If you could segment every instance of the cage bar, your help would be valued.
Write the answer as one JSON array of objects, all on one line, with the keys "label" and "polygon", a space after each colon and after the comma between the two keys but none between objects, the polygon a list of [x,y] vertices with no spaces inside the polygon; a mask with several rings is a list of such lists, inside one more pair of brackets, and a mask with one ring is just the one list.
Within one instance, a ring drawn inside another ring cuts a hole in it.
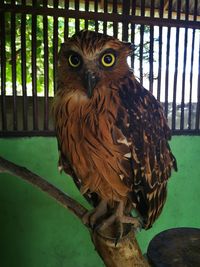
[{"label": "cage bar", "polygon": [[[65,16],[64,21],[64,40],[68,40],[67,39],[69,35],[68,27],[69,19],[67,16]],[[65,10],[68,10],[69,8],[69,0],[65,0],[64,5]]]},{"label": "cage bar", "polygon": [[[185,121],[184,117],[185,118],[184,110],[185,106],[185,84],[186,66],[187,57],[188,39],[188,29],[185,29],[184,44],[184,53],[183,64],[182,81],[182,89],[181,106],[181,113],[180,124],[180,128],[182,131],[184,127],[185,129],[184,121]],[[186,5],[185,10],[186,8],[186,13],[185,19],[188,20],[189,14],[189,0],[186,0]]]},{"label": "cage bar", "polygon": [[[173,0],[165,1],[161,0],[157,1],[153,0],[148,1],[148,8],[146,8],[147,1],[143,0],[137,1],[120,1],[116,0],[110,1],[72,1],[66,0],[62,2],[57,0],[53,1],[31,1],[21,0],[20,4],[13,0],[0,2],[0,26],[1,36],[0,41],[1,49],[0,53],[1,61],[1,93],[0,97],[1,109],[1,136],[23,136],[52,135],[52,121],[48,114],[52,99],[50,95],[50,74],[53,70],[54,82],[53,89],[56,93],[57,61],[59,40],[67,39],[72,28],[68,24],[75,21],[74,33],[80,30],[80,20],[85,20],[85,28],[89,28],[89,21],[94,20],[95,31],[99,31],[102,24],[104,33],[108,33],[121,38],[122,29],[122,40],[131,41],[136,46],[140,40],[136,53],[131,56],[131,64],[132,68],[140,67],[138,75],[142,84],[146,82],[144,74],[148,68],[149,76],[148,82],[149,90],[157,95],[158,99],[164,99],[165,114],[172,123],[173,134],[199,134],[200,87],[199,68],[194,63],[198,60],[194,49],[198,49],[196,42],[199,38],[199,27],[198,0],[194,0],[194,19],[192,20],[190,5],[191,1],[187,0],[183,1],[177,0],[175,8]],[[44,96],[40,96],[38,91],[40,88],[37,79],[41,78],[37,66],[38,59],[37,54],[38,49],[43,49],[44,57]],[[30,15],[32,19],[31,32],[31,74],[27,70],[27,64],[29,64],[27,30]],[[20,53],[16,47],[16,26],[18,15],[21,20]],[[170,71],[171,57],[174,52],[174,58],[175,70],[173,74],[173,87],[169,89],[170,81]],[[180,28],[185,28],[184,37],[183,60],[180,67],[180,41],[182,37]],[[10,42],[8,45],[5,31],[6,27],[5,14],[9,16],[11,27],[9,34]],[[7,83],[6,68],[12,61],[11,83]],[[48,21],[53,22],[52,48],[50,45]],[[17,96],[18,74],[21,75],[22,96]],[[192,28],[191,53],[187,45],[189,39],[189,32],[188,28]],[[145,44],[149,47],[148,55],[145,55],[148,61],[146,69],[144,58]],[[153,89],[154,83],[154,74],[158,72],[157,92]],[[157,26],[159,29],[158,50],[154,38]],[[175,51],[171,50],[172,40],[174,32],[174,27],[176,32],[175,43]],[[37,37],[39,30],[42,31],[42,48],[38,46],[39,37]],[[6,44],[10,50],[11,59],[6,58]],[[198,88],[197,103],[193,103],[194,93]],[[187,69],[190,60],[191,71],[186,79]],[[18,115],[22,113],[22,129],[18,128],[21,126]],[[27,95],[27,89],[32,86],[32,95]],[[19,52],[20,71],[16,69],[19,65],[16,59]],[[173,90],[172,103],[172,115],[171,112],[171,89]],[[42,30],[38,26],[42,15]],[[33,119],[33,128],[29,123],[29,118]],[[53,57],[53,67],[50,63],[51,53]],[[181,96],[181,103],[179,106],[178,92]],[[155,56],[158,56],[158,61],[154,65]],[[177,85],[181,85],[181,94]],[[161,60],[166,57],[166,64]],[[12,96],[6,95],[12,91]],[[162,29],[167,26],[167,31]],[[64,18],[62,23],[60,17]],[[64,26],[64,31],[60,28]],[[165,40],[165,45],[161,43]],[[188,95],[185,90],[189,90]],[[160,90],[163,85],[164,89]],[[166,47],[166,55],[164,53]]]},{"label": "cage bar", "polygon": [[[54,85],[54,94],[56,93],[57,87],[56,83],[57,77],[57,62],[58,46],[58,17],[54,16],[53,19],[53,69]],[[58,9],[58,0],[56,0],[52,3],[54,3],[54,8],[57,9]]]},{"label": "cage bar", "polygon": [[13,130],[16,131],[18,127],[17,126],[17,95],[16,78],[16,41],[16,34],[15,36],[16,30],[16,18],[15,14],[11,14],[11,53],[12,71],[12,86],[13,104]]},{"label": "cage bar", "polygon": [[[168,101],[169,85],[169,65],[170,49],[171,32],[171,27],[168,27],[167,32],[167,43],[166,60],[166,65],[165,82],[165,103],[164,105],[165,115],[168,119],[168,113],[169,105]],[[172,14],[172,0],[169,0],[168,5],[168,18],[170,18],[171,20]]]},{"label": "cage bar", "polygon": [[[49,103],[48,99],[49,95],[49,58],[48,39],[48,21],[47,16],[43,16],[43,35],[44,53],[44,130],[48,130],[49,126]],[[44,0],[43,2],[43,6],[47,6],[47,0]]]},{"label": "cage bar", "polygon": [[5,13],[0,13],[1,17],[0,18],[1,23],[0,24],[1,37],[0,39],[1,45],[1,49],[0,53],[1,57],[1,104],[2,122],[2,131],[7,131],[7,124],[6,105],[6,83],[6,61],[5,42]]},{"label": "cage bar", "polygon": [[[32,53],[31,57],[32,65],[32,93],[33,99],[32,97],[33,105],[33,130],[38,130],[38,113],[37,94],[37,70],[36,61],[37,55],[36,51],[37,49],[36,44],[37,46],[37,40],[36,36],[37,32],[37,16],[33,14],[32,17],[32,43],[31,41],[32,49],[31,47]],[[35,6],[36,8],[37,2],[38,1],[33,1],[33,6]]]},{"label": "cage bar", "polygon": [[[23,106],[22,110],[23,122],[23,130],[28,130],[28,112],[27,93],[27,89],[26,85],[27,81],[26,76],[26,14],[21,14],[21,72],[22,88]],[[25,0],[24,3],[25,5]]]}]

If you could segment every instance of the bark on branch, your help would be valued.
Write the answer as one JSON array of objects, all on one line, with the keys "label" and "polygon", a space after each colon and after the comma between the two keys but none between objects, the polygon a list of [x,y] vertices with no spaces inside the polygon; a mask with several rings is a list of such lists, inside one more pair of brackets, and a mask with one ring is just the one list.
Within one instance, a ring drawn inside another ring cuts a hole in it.
[{"label": "bark on branch", "polygon": [[[115,245],[116,238],[113,234],[114,232],[111,226],[110,228],[103,231],[92,231],[89,228],[92,241],[94,244],[96,250],[101,257],[107,267],[148,267],[149,265],[142,255],[141,251],[135,238],[134,232],[130,228],[124,237]],[[82,219],[83,216],[88,210],[79,203],[70,197],[50,183],[43,178],[32,172],[26,168],[15,164],[1,157],[0,158],[0,172],[4,173],[8,173],[23,179],[45,192],[63,206],[68,209],[80,219]]]},{"label": "bark on branch", "polygon": [[26,168],[15,164],[1,157],[0,158],[0,172],[8,173],[23,179],[45,192],[63,206],[73,212],[80,220],[83,216],[88,210],[79,203],[60,190],[50,183],[43,178],[32,172]]}]

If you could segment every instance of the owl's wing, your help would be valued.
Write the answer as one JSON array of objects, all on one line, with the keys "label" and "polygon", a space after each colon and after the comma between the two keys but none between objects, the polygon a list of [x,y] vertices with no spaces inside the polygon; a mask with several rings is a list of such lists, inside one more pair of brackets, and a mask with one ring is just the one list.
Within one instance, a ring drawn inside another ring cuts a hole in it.
[{"label": "owl's wing", "polygon": [[[144,219],[144,223],[148,229],[159,215],[165,202],[166,194],[166,182],[170,176],[173,167],[177,171],[176,160],[172,153],[168,143],[171,137],[169,128],[166,121],[161,105],[150,92],[143,88],[141,84],[135,80],[131,79],[127,79],[122,85],[119,93],[122,105],[123,108],[119,109],[117,121],[117,127],[119,127],[126,139],[131,152],[132,177],[133,177],[132,181],[124,179],[124,182],[133,188],[130,196]],[[123,119],[128,115],[129,121]]]}]

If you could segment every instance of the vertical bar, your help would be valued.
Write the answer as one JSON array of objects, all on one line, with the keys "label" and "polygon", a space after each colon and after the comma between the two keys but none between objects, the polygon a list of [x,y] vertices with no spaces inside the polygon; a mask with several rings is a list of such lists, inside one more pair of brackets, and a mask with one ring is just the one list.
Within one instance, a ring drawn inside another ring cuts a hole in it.
[{"label": "vertical bar", "polygon": [[[143,83],[143,54],[144,38],[144,25],[141,25],[140,28],[140,81],[142,85]],[[145,12],[145,0],[141,0],[141,16],[143,16],[144,18]]]},{"label": "vertical bar", "polygon": [[[104,13],[107,13],[108,11],[108,0],[104,0]],[[106,34],[107,34],[107,21],[104,21],[103,24],[103,33]]]},{"label": "vertical bar", "polygon": [[[123,23],[122,34],[122,40],[124,41],[128,41],[128,20],[124,19]],[[123,14],[125,18],[129,15],[130,5],[130,0],[126,1],[123,1]]]},{"label": "vertical bar", "polygon": [[[190,85],[189,102],[189,106],[188,123],[188,129],[191,129],[192,127],[191,123],[192,121],[192,96],[193,80],[193,72],[194,58],[194,54],[195,38],[195,34],[196,30],[194,29],[193,28],[192,37],[192,41],[191,58],[191,63],[190,80]],[[194,9],[194,21],[196,21],[197,17],[198,0],[195,0]]]},{"label": "vertical bar", "polygon": [[197,107],[196,118],[195,129],[199,131],[199,125],[200,121],[199,123],[200,117],[200,42],[199,44],[199,56],[198,71],[198,81],[197,96]]},{"label": "vertical bar", "polygon": [[[98,0],[95,0],[94,3],[94,9],[95,13],[98,13]],[[99,21],[95,20],[95,31],[98,32],[99,27],[98,26],[98,22]]]},{"label": "vertical bar", "polygon": [[144,17],[145,15],[145,0],[141,0],[141,16]]},{"label": "vertical bar", "polygon": [[140,81],[143,86],[143,54],[144,38],[144,25],[141,25],[140,28],[140,48],[139,53],[140,69]]},{"label": "vertical bar", "polygon": [[11,13],[11,53],[12,71],[12,87],[13,105],[13,130],[17,131],[17,100],[16,75],[16,35],[16,17],[14,13]]},{"label": "vertical bar", "polygon": [[[131,57],[131,66],[133,69],[134,72],[135,58],[135,24],[133,23],[131,23],[131,41],[134,45],[134,49],[133,53]],[[132,16],[135,16],[136,8],[136,1],[132,1]]]},{"label": "vertical bar", "polygon": [[[165,84],[165,115],[167,119],[168,117],[168,107],[169,109],[168,104],[169,106],[168,100],[168,96],[169,80],[169,62],[170,48],[171,32],[171,27],[168,27],[167,34],[167,45],[166,62],[166,67]],[[168,19],[171,19],[172,13],[172,0],[169,0],[168,7]]]},{"label": "vertical bar", "polygon": [[191,56],[191,62],[190,66],[191,64],[190,79],[190,85],[189,100],[189,107],[188,122],[188,129],[191,129],[191,115],[192,111],[191,113],[192,107],[192,95],[193,79],[193,73],[194,57],[194,53],[195,37],[195,29],[193,29],[192,36],[192,41]]},{"label": "vertical bar", "polygon": [[[76,18],[75,21],[75,30],[77,33],[80,29],[80,26],[79,19]],[[76,0],[75,3],[75,10],[79,11],[79,0]]]},{"label": "vertical bar", "polygon": [[[85,0],[85,11],[89,11],[89,0]],[[85,19],[85,29],[88,29],[88,20]]]},{"label": "vertical bar", "polygon": [[[49,56],[48,41],[48,20],[46,15],[44,15],[43,18],[43,34],[44,52],[44,130],[48,130],[49,128],[49,89],[49,65],[48,60]],[[43,6],[46,7],[47,7],[47,0],[43,0]]]},{"label": "vertical bar", "polygon": [[[189,29],[185,28],[184,45],[184,55],[183,64],[182,81],[182,90],[181,107],[181,112],[180,125],[180,129],[183,130],[184,128],[184,116],[185,98],[185,82],[186,68],[187,54],[188,36],[188,30]],[[188,20],[189,12],[189,0],[186,0],[186,20]]]},{"label": "vertical bar", "polygon": [[0,51],[1,63],[1,93],[2,119],[2,129],[3,131],[7,131],[7,125],[6,106],[6,101],[5,97],[6,93],[6,83],[5,85],[6,77],[6,60],[5,41],[5,14],[6,13],[2,12],[0,14],[0,30],[1,36],[0,41],[1,47]]},{"label": "vertical bar", "polygon": [[[22,13],[24,14],[21,14],[21,71],[22,88],[23,102],[23,130],[28,130],[28,110],[27,99],[26,80],[26,14]],[[22,5],[26,6],[26,0],[22,0]]]},{"label": "vertical bar", "polygon": [[[177,32],[176,37],[175,60],[175,66],[174,79],[173,92],[173,96],[172,113],[172,130],[175,130],[176,128],[176,102],[177,84],[178,67],[179,49],[179,39],[180,29],[178,28],[177,27],[176,34]],[[181,19],[180,18],[181,0],[178,0],[177,5],[177,19]]]},{"label": "vertical bar", "polygon": [[[154,26],[150,26],[150,42],[149,59],[149,89],[152,94],[153,90],[153,80],[154,76],[153,71],[153,63],[154,47]],[[155,10],[154,4],[154,0],[151,0],[150,15],[151,18],[154,18],[154,8]]]},{"label": "vertical bar", "polygon": [[[118,36],[118,23],[117,22],[113,22],[113,34],[116,39]],[[113,13],[117,14],[117,0],[113,0]]]},{"label": "vertical bar", "polygon": [[[160,102],[161,83],[161,79],[162,67],[162,42],[163,30],[162,26],[159,26],[159,51],[158,68],[158,82],[157,91],[158,89],[157,94],[157,98]],[[160,1],[160,5],[159,14],[160,18],[163,18],[163,14],[164,2],[163,0]]]},{"label": "vertical bar", "polygon": [[[32,86],[33,104],[33,130],[38,130],[38,111],[37,94],[37,77],[36,58],[36,47],[37,41],[36,37],[37,25],[37,19],[36,15],[33,14],[32,17],[32,53],[31,57],[32,61]],[[33,1],[33,7],[36,7],[37,3],[37,1]]]},{"label": "vertical bar", "polygon": [[[54,17],[53,24],[53,41],[54,39],[53,44],[53,69],[54,85],[54,94],[56,93],[57,87],[56,81],[57,77],[57,62],[58,46],[58,18],[56,17]],[[54,0],[54,8],[58,9],[58,0]]]},{"label": "vertical bar", "polygon": [[[66,41],[68,37],[69,33],[68,27],[69,19],[68,17],[65,17],[64,24],[64,40]],[[65,0],[65,9],[68,10],[69,8],[69,0]]]}]

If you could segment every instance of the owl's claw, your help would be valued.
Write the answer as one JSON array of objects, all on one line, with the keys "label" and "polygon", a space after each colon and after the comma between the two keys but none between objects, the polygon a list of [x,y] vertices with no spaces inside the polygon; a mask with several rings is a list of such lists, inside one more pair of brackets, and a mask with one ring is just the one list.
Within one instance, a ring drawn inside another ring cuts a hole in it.
[{"label": "owl's claw", "polygon": [[94,231],[99,224],[97,223],[100,218],[107,213],[107,202],[103,200],[99,203],[99,204],[95,209],[90,211],[85,214],[84,215],[82,218],[83,223],[88,226],[91,227],[92,231],[93,229]]},{"label": "owl's claw", "polygon": [[118,224],[116,237],[115,242],[115,246],[116,246],[120,239],[123,237],[124,233],[124,224],[129,224],[133,226],[135,231],[142,228],[142,224],[139,217],[133,217],[125,215],[124,214],[124,206],[122,202],[120,202],[118,207],[116,210],[116,212],[106,219],[99,225],[98,224],[98,229],[100,229],[102,231],[113,224],[113,223],[117,223]]}]

